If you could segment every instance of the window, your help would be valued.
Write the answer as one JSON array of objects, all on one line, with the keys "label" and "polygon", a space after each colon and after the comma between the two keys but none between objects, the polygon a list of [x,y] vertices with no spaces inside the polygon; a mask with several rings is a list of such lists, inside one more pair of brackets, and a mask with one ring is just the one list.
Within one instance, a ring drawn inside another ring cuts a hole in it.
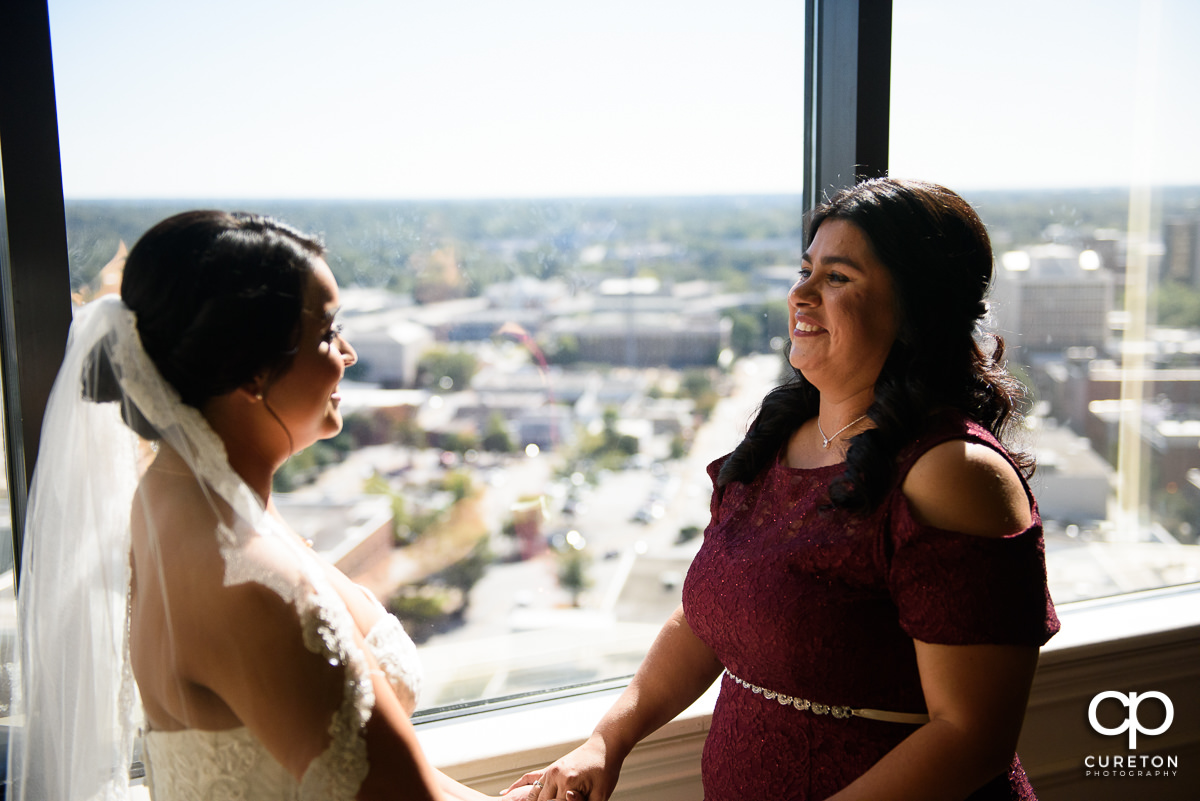
[{"label": "window", "polygon": [[[1091,4],[1071,6],[1073,12],[1068,25],[1060,19],[1046,16],[1054,10],[1044,5],[1031,9],[1023,6],[1015,7],[1016,13],[1010,13],[1007,6],[1002,14],[982,20],[969,19],[961,15],[973,12],[974,8],[959,4],[950,9],[923,4],[896,2],[896,53],[895,84],[893,90],[896,94],[896,100],[892,105],[894,123],[892,131],[892,167],[895,174],[917,175],[941,181],[955,188],[963,190],[966,195],[980,205],[985,218],[993,227],[994,235],[999,227],[992,216],[990,206],[1004,197],[997,191],[985,194],[982,190],[987,189],[998,190],[1006,188],[1002,182],[975,181],[972,175],[956,171],[961,167],[979,168],[1010,150],[1026,152],[1038,149],[1051,149],[1044,143],[1047,136],[1062,127],[1070,131],[1085,128],[1084,134],[1093,135],[1104,133],[1101,129],[1127,117],[1124,110],[1131,96],[1131,88],[1119,80],[1112,83],[1114,88],[1111,97],[1102,97],[1101,101],[1088,104],[1089,109],[1101,108],[1103,113],[1095,112],[1101,119],[1100,123],[1085,125],[1076,122],[1078,115],[1048,123],[1040,124],[1039,119],[1028,122],[1015,131],[1008,129],[1009,135],[980,149],[976,158],[935,158],[926,154],[919,156],[918,137],[932,139],[942,146],[942,140],[974,141],[974,137],[991,132],[999,118],[997,110],[1002,105],[996,101],[990,101],[990,106],[982,109],[978,108],[970,115],[973,122],[968,130],[958,132],[958,136],[939,136],[939,132],[951,131],[947,126],[956,121],[941,119],[935,124],[931,115],[936,106],[967,109],[966,99],[973,97],[973,91],[959,92],[949,101],[935,97],[935,102],[928,102],[929,87],[945,85],[947,80],[965,74],[973,74],[977,46],[982,54],[989,48],[980,46],[992,42],[990,31],[998,31],[997,36],[1006,35],[1008,41],[1022,44],[1012,45],[1013,55],[1009,62],[1024,58],[1030,59],[1031,49],[1024,46],[1029,36],[1045,29],[1056,31],[1078,31],[1082,25],[1105,22],[1104,15],[1118,7],[1126,13],[1125,20],[1131,20],[1133,16],[1128,13],[1133,4],[1105,5],[1105,14],[1097,14]],[[449,764],[456,759],[463,759],[463,729],[478,733],[477,737],[480,741],[487,739],[486,747],[481,744],[478,749],[480,753],[476,762],[477,774],[482,777],[495,769],[496,763],[494,756],[497,752],[505,753],[504,763],[506,770],[512,768],[512,759],[510,755],[514,750],[528,748],[525,754],[528,766],[540,765],[562,753],[561,739],[567,739],[575,733],[564,734],[563,717],[569,717],[573,720],[588,721],[596,719],[606,706],[608,702],[602,698],[588,706],[581,704],[567,707],[540,704],[530,708],[530,715],[541,717],[525,719],[520,732],[525,738],[516,740],[512,739],[513,727],[508,719],[497,720],[491,729],[473,723],[460,726],[451,720],[441,723],[431,723],[422,727],[422,739],[439,764]],[[29,197],[18,197],[9,184],[17,182],[10,179],[5,185],[8,207],[5,219],[13,239],[24,232],[32,234],[35,239],[48,243],[47,247],[60,249],[58,235],[54,229],[57,199],[53,197],[57,191],[55,170],[47,169],[43,163],[39,171],[34,169],[34,178],[22,185],[21,189],[31,189],[30,194],[38,195],[37,202],[44,202],[39,214],[21,219],[22,225],[14,225],[15,206],[17,200],[28,201]],[[27,51],[21,51],[16,61],[7,59],[8,55],[19,51],[13,45],[13,37],[5,36],[9,32],[22,35],[14,38],[18,41],[34,41],[33,47],[48,51],[44,42],[38,43],[37,37],[30,37],[16,25],[10,25],[14,18],[21,17],[21,22],[25,22],[23,17],[30,7],[40,5],[34,0],[14,0],[0,7],[0,39],[6,46],[0,48],[0,89],[7,91],[18,82],[17,75],[23,80],[29,74],[28,63],[30,56]],[[636,794],[637,780],[642,777],[646,784],[654,789],[643,792],[644,797],[667,797],[662,793],[667,782],[675,792],[687,792],[679,789],[682,785],[678,772],[664,770],[664,753],[660,750],[641,749],[626,764],[625,776],[622,783],[624,792],[633,797],[643,797]],[[27,286],[21,287],[21,296],[38,317],[52,317],[56,310],[55,299],[67,297],[66,265],[59,269],[50,269],[36,259],[30,259],[27,248],[20,253],[21,259],[14,257],[12,265],[14,271],[26,275],[35,271],[41,275],[62,276],[63,287],[49,298],[32,293],[36,298],[31,301]],[[908,47],[909,42],[915,43],[923,41],[936,43],[936,49],[940,50],[960,40],[971,42],[971,50],[964,55],[960,53],[951,68],[926,72],[920,82],[913,79],[918,73],[905,66],[904,59],[912,59],[914,55],[919,56],[925,47]],[[1130,636],[1131,640],[1144,640],[1133,635],[1141,632],[1141,605],[1146,603],[1144,596],[1137,604],[1120,604],[1124,625],[1115,636],[1110,629],[1112,619],[1106,612],[1101,616],[1100,627],[1105,629],[1105,633],[1097,635],[1091,628],[1084,632],[1077,628],[1069,629],[1073,637],[1066,645],[1070,649],[1086,642],[1081,650],[1089,650],[1093,634],[1098,639]],[[31,136],[20,141],[12,135],[13,127],[2,129],[6,161],[28,160],[36,148],[31,142],[55,140],[54,135],[44,136],[45,115],[27,114],[27,109],[22,108],[21,128],[30,128]],[[22,359],[22,369],[32,369],[33,365],[54,363],[54,357],[45,355],[57,349],[61,353],[61,339],[65,337],[65,324],[60,326],[59,340],[39,334],[31,334],[28,326],[23,326],[19,320],[15,340],[24,353],[34,352],[44,343],[50,343],[39,356]],[[1162,123],[1159,127],[1160,131],[1169,132],[1178,139],[1165,150],[1168,157],[1181,167],[1178,176],[1180,183],[1196,185],[1195,173],[1182,168],[1194,155],[1180,143],[1180,139],[1196,128],[1193,119],[1190,123],[1186,119],[1178,118],[1170,124]],[[102,235],[109,238],[103,248],[97,245],[96,261],[89,262],[93,270],[106,263],[121,238],[133,238],[151,221],[179,207],[163,199],[163,204],[152,214],[148,214],[143,222],[121,229],[115,224]],[[151,106],[143,96],[138,103],[133,101],[128,92],[109,82],[97,90],[97,95],[107,98],[118,96],[112,105],[118,118],[105,124],[109,127],[130,127],[134,124],[128,121],[126,112],[131,108],[145,108]],[[1196,73],[1196,65],[1185,58],[1187,52],[1173,44],[1169,47],[1163,46],[1164,57],[1170,59],[1171,70],[1159,69],[1159,80],[1164,87],[1171,85],[1174,80],[1186,80]],[[1163,4],[1165,22],[1160,30],[1166,41],[1175,36],[1183,36],[1184,32],[1197,29],[1195,21],[1186,15],[1191,11],[1179,2],[1168,2]],[[1035,220],[1034,232],[1045,228],[1046,221],[1062,224],[1065,218],[1068,222],[1076,216],[1076,206],[1058,200],[1054,195],[1046,194],[1040,197],[1040,206],[1045,212],[1039,225]],[[135,36],[133,25],[145,23],[163,10],[147,6],[140,15],[131,13],[121,18],[123,31],[119,38],[122,43],[133,42],[140,46],[155,37],[140,29]],[[72,148],[66,138],[72,134],[68,130],[73,124],[81,136],[86,136],[90,125],[95,130],[100,124],[102,117],[99,113],[89,116],[90,112],[82,114],[72,123],[65,121],[63,127],[65,172],[70,173],[72,168],[65,153]],[[102,184],[95,185],[90,189],[80,185],[73,185],[69,176],[67,180],[67,194],[74,207],[76,201],[93,200],[103,198],[111,199],[114,191],[104,188]],[[92,64],[101,64],[107,58],[125,58],[123,54],[112,51],[131,49],[123,47],[119,48],[111,44],[118,38],[114,35],[107,48],[99,36],[90,48],[80,45],[82,53],[86,53]],[[786,111],[792,107],[792,99],[798,97],[795,84],[800,75],[796,74],[767,90],[776,94],[776,104]],[[88,160],[111,164],[112,168],[113,185],[135,187],[135,183],[122,180],[121,175],[130,160],[110,159],[111,153],[94,153],[84,157]],[[1189,94],[1185,91],[1170,91],[1172,109],[1164,109],[1160,103],[1159,115],[1194,114],[1196,104],[1188,102]],[[54,2],[51,11],[55,15],[56,37],[64,32],[61,15],[73,12],[94,13],[80,2]],[[782,32],[787,35],[790,41],[793,27],[799,37],[799,22],[786,14],[776,18],[777,24],[764,26],[768,34]],[[1103,65],[1086,53],[1084,60],[1088,65],[1086,77],[1074,81],[1069,90],[1059,93],[1074,97],[1079,88],[1085,86],[1091,79],[1091,75]],[[234,191],[214,187],[204,188],[199,186],[184,192],[195,199],[213,199],[219,195],[233,197]],[[1187,611],[1186,619],[1180,625],[1189,625],[1195,617],[1189,610],[1192,606],[1190,596],[1181,593],[1179,598],[1169,597],[1165,600],[1176,612]],[[281,175],[308,169],[308,163],[303,152],[299,157],[294,156],[275,171]],[[699,742],[703,739],[702,734],[696,735],[693,727],[693,746],[691,752],[681,755],[674,750],[669,756],[680,757],[692,766],[698,765]],[[526,216],[535,220],[551,218],[551,213],[545,207],[533,202],[525,202]],[[798,187],[799,177],[789,178],[776,187],[760,187],[760,191],[785,194],[794,194],[793,183]],[[1076,137],[1066,145],[1055,146],[1051,150],[1061,159],[1065,160],[1072,156],[1074,149],[1080,145],[1081,137]],[[1081,181],[1078,176],[1088,174],[1086,169],[1082,172],[1063,171],[1059,188],[1074,185],[1086,185],[1088,181]],[[1153,197],[1161,199],[1164,205],[1171,192],[1166,185],[1178,183],[1173,179],[1150,182],[1162,191]],[[261,197],[285,195],[282,184],[263,184]],[[958,26],[956,30],[934,37],[935,28],[929,28],[939,21],[954,23]],[[60,85],[60,114],[66,116],[72,101],[67,98],[67,87]],[[605,8],[628,13],[623,19],[635,19],[642,10],[609,4]],[[997,24],[1019,18],[1028,24],[1018,30],[1005,33],[1006,29]],[[777,71],[768,65],[741,83],[763,82],[763,75]],[[339,229],[326,222],[320,222],[320,226],[327,226],[326,234],[335,248]],[[154,62],[149,56],[143,55],[126,70],[146,70],[145,64]],[[486,778],[498,787],[506,786],[511,777],[506,773],[503,777],[489,774]],[[262,206],[286,215],[294,206],[275,205],[262,200]],[[9,103],[10,98],[7,94],[2,97],[6,102],[0,104],[0,123],[5,119],[5,111],[16,108],[15,104]],[[1174,624],[1170,622],[1164,624],[1162,620],[1177,621],[1183,617],[1179,615],[1163,617],[1157,614],[1150,614],[1158,626]],[[315,40],[310,50],[294,49],[289,54],[296,58],[301,58],[320,47]],[[1122,195],[1122,211],[1116,212],[1118,220],[1123,214],[1128,214],[1128,185]],[[1182,244],[1176,245],[1172,234],[1164,243],[1164,251],[1169,248],[1186,248],[1186,233]],[[149,148],[144,155],[152,160],[155,136],[141,141]],[[787,128],[786,138],[795,138],[792,146],[786,149],[787,153],[796,152],[799,136],[794,136],[791,129]],[[40,415],[40,408],[36,402],[28,402],[23,405],[26,410],[34,410],[30,416]],[[249,190],[238,190],[246,193],[232,199],[252,200],[260,196]],[[131,190],[132,196],[153,197],[154,193],[140,187],[135,191]],[[5,272],[5,291],[11,291],[15,276]],[[1074,722],[1076,718],[1081,719],[1081,706],[1072,706],[1069,715]],[[764,47],[742,61],[761,57],[772,48]],[[363,12],[351,7],[347,12],[361,22]],[[1056,739],[1061,736],[1062,727],[1055,725],[1045,729],[1053,732]],[[18,451],[22,444],[9,441],[7,445],[10,453]],[[1052,693],[1057,704],[1061,697],[1061,687],[1055,686]],[[217,163],[218,159],[200,159],[197,155],[196,160],[210,166]],[[208,49],[213,53],[219,52],[220,48],[213,44],[214,40],[210,36]],[[637,773],[635,764],[638,754],[642,754],[641,774]],[[920,97],[904,96],[906,89],[915,91],[920,88]],[[1073,352],[1080,359],[1090,358],[1087,350]],[[30,385],[37,382],[22,381],[21,391],[23,396]],[[348,131],[340,141],[354,141],[353,131]],[[1128,63],[1120,58],[1110,58],[1104,63],[1119,63],[1123,65]],[[60,78],[67,83],[69,79],[65,67],[60,69]],[[312,111],[313,102],[304,102],[297,107]],[[1081,159],[1079,163],[1085,168],[1090,164],[1101,164],[1103,160],[1091,162]],[[229,173],[237,172],[244,160],[227,169]],[[196,63],[210,64],[210,57],[194,59]],[[748,185],[738,189],[747,193],[754,191],[756,187]],[[1178,677],[1176,662],[1171,665],[1171,677]],[[1167,554],[1179,551],[1171,545],[1161,551]],[[997,237],[997,246],[1011,244],[1002,237]],[[908,113],[912,108],[920,111],[919,120]],[[787,163],[789,155],[777,156],[778,163]],[[1119,282],[1114,282],[1113,291],[1119,296],[1121,289]],[[1069,382],[1063,385],[1070,388],[1079,388],[1082,384]],[[1052,574],[1056,570],[1054,554],[1050,556]],[[229,88],[220,81],[214,81],[223,92]],[[328,30],[334,30],[344,26],[329,24],[324,27]],[[1023,85],[1028,89],[1031,83],[1036,84],[1038,78],[1032,78]],[[1125,158],[1135,151],[1130,147],[1124,147]],[[678,187],[669,191],[681,193],[687,191],[686,187]],[[1025,139],[1021,139],[1021,127],[1030,133]],[[263,146],[262,150],[269,153],[276,152],[275,148]],[[441,747],[429,749],[431,738]],[[456,56],[461,54],[461,48],[447,51]],[[422,226],[418,236],[425,236],[428,230]],[[79,240],[73,237],[72,249],[76,250]],[[795,9],[782,6],[784,12],[795,13]],[[726,108],[726,104],[716,103],[715,107],[719,110]],[[754,18],[758,12],[744,14],[740,16]],[[11,335],[6,331],[6,341],[12,346]],[[1048,43],[1050,47],[1058,46],[1061,40]],[[532,739],[534,730],[537,734],[536,742],[525,742]],[[730,61],[735,67],[739,58],[731,57]],[[434,130],[428,134],[430,139],[436,139]],[[738,419],[734,415],[730,423],[737,425]],[[1157,597],[1151,603],[1162,603],[1163,599]],[[460,207],[465,204],[446,203],[450,206]],[[84,20],[91,22],[96,18],[84,16]],[[998,53],[999,47],[991,47],[992,53]],[[486,128],[488,132],[493,132],[494,128],[489,124]],[[44,204],[46,194],[50,196],[48,205]],[[174,162],[165,161],[159,163],[171,166]],[[472,719],[477,721],[489,716],[479,716]],[[335,13],[322,8],[322,14]],[[1117,51],[1124,54],[1123,46],[1118,46]],[[338,116],[339,123],[345,123],[344,117]],[[1055,184],[1051,182],[1045,186],[1053,189]],[[1071,106],[1072,102],[1063,102],[1064,107]],[[1038,173],[1025,173],[1034,177],[1038,178]],[[1116,325],[1123,325],[1118,315]],[[715,413],[720,413],[722,406],[718,405]],[[96,108],[101,111],[106,107],[102,104]],[[282,23],[277,19],[271,19],[271,23]],[[1088,604],[1075,605],[1080,608],[1088,607]],[[1094,672],[1089,665],[1088,677]],[[43,95],[47,94],[44,88],[38,91]],[[1037,181],[1030,180],[1028,185],[1033,186]],[[748,8],[743,3],[737,9]],[[507,193],[501,191],[500,196],[507,197]],[[312,100],[306,96],[300,99],[307,101]],[[291,42],[303,40],[292,37]],[[982,96],[993,97],[985,91]],[[968,31],[969,35],[963,35],[960,31]],[[1074,102],[1076,108],[1080,107],[1080,102]],[[513,713],[518,718],[524,713]],[[213,136],[218,139],[219,129]],[[1180,348],[1179,352],[1186,353],[1186,349]],[[1002,89],[1003,81],[996,85]],[[540,263],[538,256],[534,256],[535,261]],[[460,20],[457,24],[461,27],[464,23]],[[15,242],[8,244],[15,249]],[[996,56],[1004,64],[1001,55]],[[410,119],[409,124],[418,127]],[[18,486],[14,481],[14,493]],[[580,729],[580,735],[584,733],[586,729]],[[62,50],[65,44],[55,49]],[[315,153],[325,148],[316,148]],[[1015,264],[1020,265],[1020,256]],[[532,194],[543,194],[532,190]],[[27,207],[37,203],[26,203]],[[28,208],[20,209],[23,214]],[[341,91],[340,85],[334,91]],[[219,144],[228,141],[220,139]],[[1026,95],[1033,96],[1032,90]],[[1023,173],[1014,172],[1018,177]],[[702,709],[697,715],[703,716]],[[57,166],[57,156],[53,161]],[[23,244],[28,244],[28,236]],[[0,253],[3,258],[8,253]],[[694,783],[698,789],[698,779]],[[78,69],[87,68],[85,64]],[[791,48],[789,43],[784,49]],[[665,780],[664,774],[670,774]],[[1061,643],[1062,637],[1056,639]],[[550,746],[552,740],[556,745]],[[1114,153],[1122,149],[1116,148]],[[488,74],[485,68],[483,74]],[[279,74],[277,69],[273,74]],[[113,219],[118,219],[115,213]]]},{"label": "window", "polygon": [[1009,342],[1011,363],[1032,388],[1034,400],[1027,439],[1040,464],[1033,481],[1045,522],[1051,592],[1058,603],[1200,580],[1200,417],[1197,348],[1200,343],[1200,260],[1200,159],[1186,134],[1200,124],[1200,108],[1190,83],[1200,63],[1186,36],[1200,23],[1193,3],[1110,2],[1100,14],[1093,3],[1022,3],[982,6],[927,0],[897,0],[894,6],[891,147],[891,173],[943,182],[972,201],[989,227],[999,262],[992,302],[994,322]]},{"label": "window", "polygon": [[294,527],[393,606],[422,645],[428,709],[629,675],[679,599],[681,581],[708,517],[706,463],[734,446],[754,405],[779,375],[786,289],[801,252],[803,5],[765,0],[745,4],[466,2],[422,9],[364,2],[317,6],[238,2],[174,9],[129,2],[106,5],[50,0],[72,291],[78,303],[110,289],[123,252],[150,224],[175,211],[203,205],[267,212],[325,236],[343,292],[345,324],[361,360],[342,392],[346,431],[291,460],[277,481],[277,502]]},{"label": "window", "polygon": [[[13,535],[11,521],[7,472],[0,474],[0,499],[3,503],[3,509],[0,513],[0,693],[0,730],[3,734],[0,740],[0,760],[5,759],[7,748],[7,734],[13,712],[12,705],[14,688],[18,677],[18,657],[15,638],[16,604],[16,586],[14,566]],[[0,444],[6,444],[6,435],[0,433]],[[5,428],[0,423],[0,432],[5,432]],[[0,414],[3,414],[3,404],[0,404]]]}]

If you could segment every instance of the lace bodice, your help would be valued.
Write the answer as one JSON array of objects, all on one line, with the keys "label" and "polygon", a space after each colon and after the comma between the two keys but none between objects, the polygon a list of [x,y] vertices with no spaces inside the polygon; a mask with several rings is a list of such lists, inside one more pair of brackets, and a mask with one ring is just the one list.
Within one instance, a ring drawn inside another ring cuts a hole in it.
[{"label": "lace bodice", "polygon": [[[261,801],[353,798],[366,769],[365,752],[360,760],[337,760],[316,769],[335,774],[320,777],[306,775],[303,782],[297,782],[272,756],[246,727],[220,731],[185,730],[172,732],[149,731],[144,738],[147,768],[147,781],[153,801]],[[376,623],[366,638],[367,647],[409,714],[414,710],[420,690],[420,667],[415,646],[394,616],[386,615]],[[305,626],[306,631],[318,629],[329,616],[315,611]],[[336,795],[327,794],[334,787],[343,792]]]}]

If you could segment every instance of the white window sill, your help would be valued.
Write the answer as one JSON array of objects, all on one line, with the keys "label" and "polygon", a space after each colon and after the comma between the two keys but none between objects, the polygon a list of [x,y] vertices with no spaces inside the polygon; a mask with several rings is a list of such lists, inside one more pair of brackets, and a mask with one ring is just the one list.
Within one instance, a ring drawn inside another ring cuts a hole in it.
[{"label": "white window sill", "polygon": [[[1091,686],[1073,678],[1082,671],[1107,689],[1110,681],[1138,683],[1143,672],[1154,677],[1158,664],[1142,650],[1191,645],[1200,633],[1200,583],[1065,605],[1058,608],[1063,630],[1044,647],[1022,742],[1022,758],[1035,781],[1040,763],[1048,776],[1064,774],[1058,785],[1073,777],[1074,751],[1080,747],[1057,736],[1054,747],[1065,755],[1031,753],[1026,742],[1041,743],[1038,734],[1057,729],[1059,716],[1084,719]],[[454,777],[484,792],[495,794],[530,769],[543,767],[583,742],[622,689],[618,687],[497,710],[468,713],[440,721],[417,722],[417,733],[432,762]],[[679,717],[644,741],[628,759],[622,772],[621,798],[698,797],[700,752],[717,692],[717,684]],[[1200,685],[1200,664],[1191,663],[1186,680]],[[1129,651],[1118,674],[1115,663],[1105,657]],[[1200,742],[1200,731],[1179,730],[1180,738]],[[1064,696],[1064,685],[1076,688],[1074,696]]]}]

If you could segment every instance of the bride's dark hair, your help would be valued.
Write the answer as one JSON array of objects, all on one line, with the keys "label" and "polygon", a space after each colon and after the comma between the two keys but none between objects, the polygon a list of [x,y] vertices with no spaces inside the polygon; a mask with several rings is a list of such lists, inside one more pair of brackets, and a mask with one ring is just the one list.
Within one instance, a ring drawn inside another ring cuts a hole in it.
[{"label": "bride's dark hair", "polygon": [[[126,259],[121,288],[122,301],[135,313],[138,333],[147,355],[184,403],[199,409],[209,400],[264,376],[268,383],[288,369],[295,354],[301,326],[305,287],[315,261],[326,253],[322,242],[272,218],[245,213],[200,210],[177,214],[155,225],[138,240]],[[145,438],[157,439],[157,432],[123,394],[103,341],[87,360],[84,382],[86,396],[97,402],[123,401],[122,413],[130,427]]]},{"label": "bride's dark hair", "polygon": [[288,368],[296,351],[306,283],[315,260],[323,256],[325,247],[316,239],[272,218],[251,214],[193,210],[168,218],[148,230],[131,250],[125,264],[121,292],[122,300],[136,315],[138,332],[147,354],[186,404],[200,409],[208,399],[232,391],[265,373],[270,379]]},{"label": "bride's dark hair", "polygon": [[[993,277],[993,256],[987,230],[973,209],[957,194],[936,184],[878,177],[842,191],[814,210],[806,227],[809,244],[822,224],[832,219],[853,223],[867,238],[876,255],[891,273],[898,316],[898,334],[874,387],[874,400],[867,413],[874,426],[849,440],[845,472],[830,488],[834,506],[863,513],[877,508],[894,482],[897,457],[932,413],[955,408],[1004,441],[1020,417],[1018,406],[1025,389],[1003,367],[1004,343],[1000,336],[979,331],[977,325],[987,312],[985,297]],[[716,482],[719,487],[734,481],[749,482],[773,460],[798,426],[818,413],[819,391],[796,369],[790,380],[766,395],[748,433],[721,468]],[[1033,471],[1032,458],[1013,450],[1014,459],[1027,475]]]}]

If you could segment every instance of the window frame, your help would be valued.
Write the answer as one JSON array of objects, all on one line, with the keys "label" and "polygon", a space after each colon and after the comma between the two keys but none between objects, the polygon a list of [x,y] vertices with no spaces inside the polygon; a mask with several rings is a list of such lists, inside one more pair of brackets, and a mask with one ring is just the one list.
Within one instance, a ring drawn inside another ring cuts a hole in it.
[{"label": "window frame", "polygon": [[[32,476],[45,404],[65,348],[71,317],[67,244],[47,1],[9,0],[0,6],[0,362],[5,411],[5,455],[9,478],[14,554],[19,568],[27,490]],[[887,173],[888,164],[892,0],[806,0],[805,64],[804,208],[811,209],[821,197],[862,177]],[[538,767],[576,744],[622,688],[612,683],[560,690],[497,710],[483,705],[460,709],[457,715],[432,717],[418,726],[419,735],[434,762],[478,786],[506,786],[524,765]],[[1094,637],[1051,643],[1049,666],[1073,659],[1093,679],[1101,670],[1097,649],[1125,649],[1134,654],[1148,635],[1192,645],[1200,635],[1200,613],[1193,604],[1200,584],[1158,590],[1153,614],[1174,609],[1166,630],[1147,634],[1144,595],[1070,604],[1059,612],[1065,621],[1092,620]],[[708,726],[714,692],[710,691],[682,716],[652,736],[625,765],[634,780],[623,782],[623,794],[637,798],[639,774],[658,799],[678,797],[698,779],[698,750]],[[1134,623],[1113,631],[1108,611],[1117,606]],[[463,753],[470,730],[483,742],[477,754]],[[1071,697],[1071,714],[1077,716],[1079,699]]]},{"label": "window frame", "polygon": [[66,345],[71,318],[69,268],[47,0],[8,0],[0,10],[0,208],[0,361],[5,417],[4,439],[13,533],[14,577],[19,581],[25,510],[39,442],[44,409]]},{"label": "window frame", "polygon": [[[12,0],[0,9],[0,202],[0,366],[5,408],[5,451],[10,487],[15,576],[19,577],[27,494],[33,473],[45,405],[66,345],[71,318],[68,252],[49,21],[48,0]],[[886,174],[890,77],[891,0],[805,0],[805,56],[804,101],[809,118],[805,126],[803,207],[807,213],[824,196],[863,177]],[[525,698],[481,702],[476,708],[491,709],[527,703]],[[571,687],[548,692],[544,697],[572,695]]]}]

